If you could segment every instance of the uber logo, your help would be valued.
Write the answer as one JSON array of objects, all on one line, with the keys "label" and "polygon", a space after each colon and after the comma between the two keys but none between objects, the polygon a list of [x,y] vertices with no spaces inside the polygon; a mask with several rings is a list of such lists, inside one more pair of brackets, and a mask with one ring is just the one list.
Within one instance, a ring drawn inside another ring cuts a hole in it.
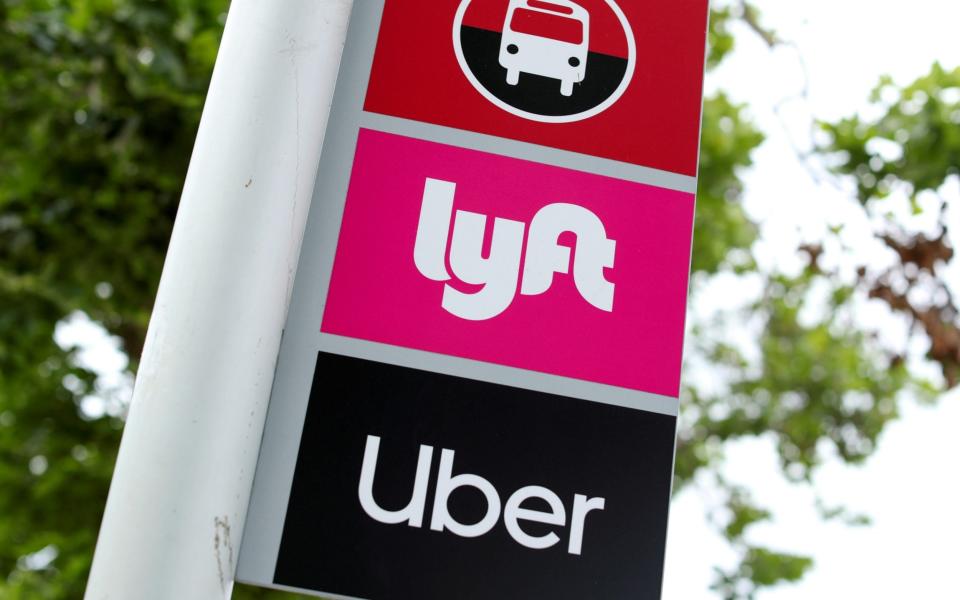
[{"label": "uber logo", "polygon": [[[486,534],[497,524],[500,515],[501,499],[495,487],[481,476],[465,473],[453,476],[454,450],[442,449],[436,485],[430,529],[441,532],[447,530],[458,536],[472,538]],[[373,491],[380,440],[379,436],[367,435],[359,486],[359,500],[365,512],[377,521],[387,524],[397,524],[405,522],[410,526],[419,528],[423,523],[429,476],[434,448],[421,444],[409,503],[400,510],[387,510],[379,506],[374,498]],[[538,536],[528,534],[521,525],[521,520],[563,527],[567,524],[565,507],[557,494],[543,486],[527,485],[514,492],[507,500],[503,513],[504,524],[511,537],[523,546],[538,550],[553,547],[561,539],[554,531]],[[486,512],[482,519],[472,524],[459,523],[449,512],[448,503],[450,496],[457,488],[469,488],[479,491],[486,500]],[[581,555],[585,519],[590,511],[605,509],[605,499],[576,494],[574,497],[567,550],[570,554]],[[535,498],[545,501],[550,508],[548,512],[521,507],[524,502]]]},{"label": "uber logo", "polygon": [[274,582],[281,586],[367,600],[417,599],[498,600],[657,599],[660,591],[676,417],[329,353],[319,352],[275,567]]}]

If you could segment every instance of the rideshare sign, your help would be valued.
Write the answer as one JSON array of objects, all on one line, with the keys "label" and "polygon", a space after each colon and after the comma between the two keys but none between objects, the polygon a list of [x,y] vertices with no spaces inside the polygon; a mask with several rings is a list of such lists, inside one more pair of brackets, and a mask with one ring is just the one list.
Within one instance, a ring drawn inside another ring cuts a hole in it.
[{"label": "rideshare sign", "polygon": [[677,395],[693,207],[693,194],[372,130],[360,129],[328,296],[321,324],[321,332],[480,360],[671,396]]},{"label": "rideshare sign", "polygon": [[282,343],[238,567],[237,580],[269,587],[366,600],[397,598],[659,598],[673,462],[694,204],[707,0],[355,0]]}]

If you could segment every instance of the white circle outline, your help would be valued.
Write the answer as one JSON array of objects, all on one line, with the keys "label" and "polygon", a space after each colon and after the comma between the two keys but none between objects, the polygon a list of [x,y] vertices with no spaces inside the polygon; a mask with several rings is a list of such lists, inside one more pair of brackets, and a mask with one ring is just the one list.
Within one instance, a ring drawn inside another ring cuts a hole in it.
[{"label": "white circle outline", "polygon": [[462,26],[462,20],[465,13],[472,0],[462,0],[456,12],[453,24],[453,41],[455,54],[461,69],[474,88],[493,104],[511,114],[534,121],[549,123],[566,123],[579,121],[594,116],[607,109],[618,100],[626,90],[631,80],[635,69],[636,55],[635,41],[632,30],[623,12],[614,0],[605,0],[620,22],[627,39],[628,53],[628,63],[626,72],[619,86],[609,97],[599,104],[585,111],[569,115],[559,115],[555,116],[541,115],[516,108],[498,98],[486,89],[474,75],[467,64],[462,50],[459,32]]}]

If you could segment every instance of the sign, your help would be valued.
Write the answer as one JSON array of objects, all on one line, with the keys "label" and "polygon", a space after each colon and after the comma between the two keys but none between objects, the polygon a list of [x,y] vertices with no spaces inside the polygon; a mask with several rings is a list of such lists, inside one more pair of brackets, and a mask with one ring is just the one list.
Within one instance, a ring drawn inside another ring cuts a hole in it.
[{"label": "sign", "polygon": [[[432,2],[386,1],[367,89],[362,101],[367,112],[507,138],[690,176],[696,176],[707,16],[707,0],[571,0],[561,3],[543,0],[439,0]],[[577,73],[556,71],[534,59],[544,54],[555,56],[560,64],[588,50],[588,60]],[[584,36],[581,45],[556,39],[558,31],[568,34]],[[563,95],[564,82],[581,76],[569,96]],[[515,40],[519,53],[510,56],[508,48]],[[516,86],[510,85],[511,70],[519,74]],[[510,21],[528,33],[511,32]],[[528,42],[534,42],[533,56],[527,56]],[[537,18],[525,21],[523,14],[533,14]]]},{"label": "sign", "polygon": [[238,566],[237,580],[257,585],[348,598],[659,598],[675,438],[693,216],[707,0],[367,0],[354,6],[280,353]]},{"label": "sign", "polygon": [[297,462],[275,575],[276,581],[298,589],[331,591],[362,598],[654,598],[659,596],[661,560],[650,560],[663,552],[670,474],[674,438],[673,417],[323,352],[319,354],[299,455],[314,458]]},{"label": "sign", "polygon": [[[360,129],[322,328],[322,332],[458,356],[673,396],[677,396],[693,205],[692,194],[365,129]],[[487,229],[491,229],[486,253],[483,248]]]}]

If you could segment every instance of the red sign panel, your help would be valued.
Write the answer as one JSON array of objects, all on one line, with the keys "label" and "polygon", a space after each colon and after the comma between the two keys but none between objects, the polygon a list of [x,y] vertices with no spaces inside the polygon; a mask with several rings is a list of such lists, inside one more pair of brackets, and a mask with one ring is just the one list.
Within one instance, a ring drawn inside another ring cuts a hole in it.
[{"label": "red sign panel", "polygon": [[365,104],[367,111],[484,133],[693,176],[697,163],[705,32],[707,24],[707,0],[550,0],[436,0],[429,2],[386,2]]}]

